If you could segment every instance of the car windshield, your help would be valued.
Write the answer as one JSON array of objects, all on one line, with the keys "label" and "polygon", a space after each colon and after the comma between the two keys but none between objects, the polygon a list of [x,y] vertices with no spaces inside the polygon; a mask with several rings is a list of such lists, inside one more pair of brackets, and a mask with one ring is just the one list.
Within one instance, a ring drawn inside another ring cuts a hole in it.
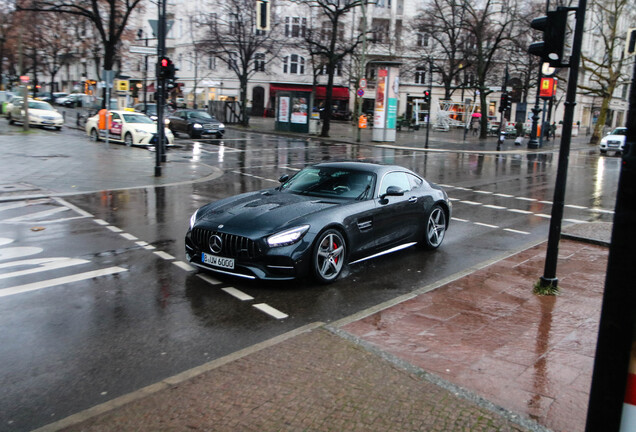
[{"label": "car windshield", "polygon": [[50,111],[54,111],[54,108],[49,104],[45,102],[31,101],[29,101],[28,106],[28,108],[33,109],[46,110]]},{"label": "car windshield", "polygon": [[188,118],[202,119],[207,120],[211,120],[214,118],[207,113],[208,112],[200,111],[194,111],[188,113]]},{"label": "car windshield", "polygon": [[614,135],[627,135],[627,128],[623,128],[621,127],[622,128],[617,128],[614,130],[613,130],[611,134]]},{"label": "car windshield", "polygon": [[337,197],[358,200],[366,199],[372,196],[373,187],[375,179],[375,174],[368,172],[351,170],[342,168],[330,167],[311,167],[302,170],[293,177],[281,185],[280,191],[316,196],[329,197]]},{"label": "car windshield", "polygon": [[135,123],[152,124],[155,122],[154,121],[148,117],[144,115],[134,114],[123,114],[123,117],[126,123]]}]

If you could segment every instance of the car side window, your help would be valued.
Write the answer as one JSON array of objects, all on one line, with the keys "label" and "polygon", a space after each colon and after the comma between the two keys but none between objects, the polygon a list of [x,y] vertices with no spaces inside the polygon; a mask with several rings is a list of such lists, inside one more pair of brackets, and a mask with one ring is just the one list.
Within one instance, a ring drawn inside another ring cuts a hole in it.
[{"label": "car side window", "polygon": [[121,120],[120,115],[117,113],[112,113],[112,120]]},{"label": "car side window", "polygon": [[380,195],[384,194],[389,186],[396,186],[400,188],[406,192],[407,191],[411,190],[411,187],[407,173],[401,172],[392,172],[387,174],[383,177],[380,189]]},{"label": "car side window", "polygon": [[422,185],[423,181],[422,179],[418,177],[411,174],[407,174],[408,179],[409,179],[410,186],[410,190],[418,188]]}]

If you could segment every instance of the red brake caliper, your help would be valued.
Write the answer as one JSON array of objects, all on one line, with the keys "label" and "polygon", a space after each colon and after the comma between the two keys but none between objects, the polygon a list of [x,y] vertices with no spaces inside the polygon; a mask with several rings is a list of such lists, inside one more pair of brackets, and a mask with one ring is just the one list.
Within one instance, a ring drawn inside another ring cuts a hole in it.
[{"label": "red brake caliper", "polygon": [[[333,249],[335,250],[337,249],[337,245],[334,241],[333,245]],[[334,257],[334,261],[337,265],[338,262],[339,257],[338,259],[338,257]]]}]

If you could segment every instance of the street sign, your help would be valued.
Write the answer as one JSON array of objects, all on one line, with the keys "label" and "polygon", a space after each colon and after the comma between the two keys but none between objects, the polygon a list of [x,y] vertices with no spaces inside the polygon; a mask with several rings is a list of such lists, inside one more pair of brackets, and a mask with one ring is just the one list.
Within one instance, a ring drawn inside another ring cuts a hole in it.
[{"label": "street sign", "polygon": [[157,47],[136,46],[131,46],[129,50],[132,53],[142,54],[149,55],[157,55]]},{"label": "street sign", "polygon": [[20,77],[20,81],[25,84],[29,83],[30,79],[30,77],[25,75],[21,76]]},{"label": "street sign", "polygon": [[362,89],[366,88],[367,82],[365,78],[361,78],[359,82],[359,87]]},{"label": "street sign", "polygon": [[363,88],[359,88],[357,91],[357,93],[358,97],[362,97],[364,94],[364,90]]},{"label": "street sign", "polygon": [[129,90],[129,80],[118,80],[117,83],[117,91],[124,92],[130,91]]},{"label": "street sign", "polygon": [[[158,37],[158,20],[148,20],[149,23],[152,29],[154,37]],[[166,20],[166,36],[168,35],[174,22],[174,20]]]}]

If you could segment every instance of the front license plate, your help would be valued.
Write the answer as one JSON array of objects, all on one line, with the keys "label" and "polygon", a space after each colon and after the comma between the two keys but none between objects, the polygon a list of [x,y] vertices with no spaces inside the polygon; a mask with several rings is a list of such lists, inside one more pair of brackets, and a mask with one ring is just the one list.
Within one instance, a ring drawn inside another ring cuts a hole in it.
[{"label": "front license plate", "polygon": [[202,262],[206,264],[227,269],[234,269],[234,259],[230,258],[223,257],[202,253]]}]

